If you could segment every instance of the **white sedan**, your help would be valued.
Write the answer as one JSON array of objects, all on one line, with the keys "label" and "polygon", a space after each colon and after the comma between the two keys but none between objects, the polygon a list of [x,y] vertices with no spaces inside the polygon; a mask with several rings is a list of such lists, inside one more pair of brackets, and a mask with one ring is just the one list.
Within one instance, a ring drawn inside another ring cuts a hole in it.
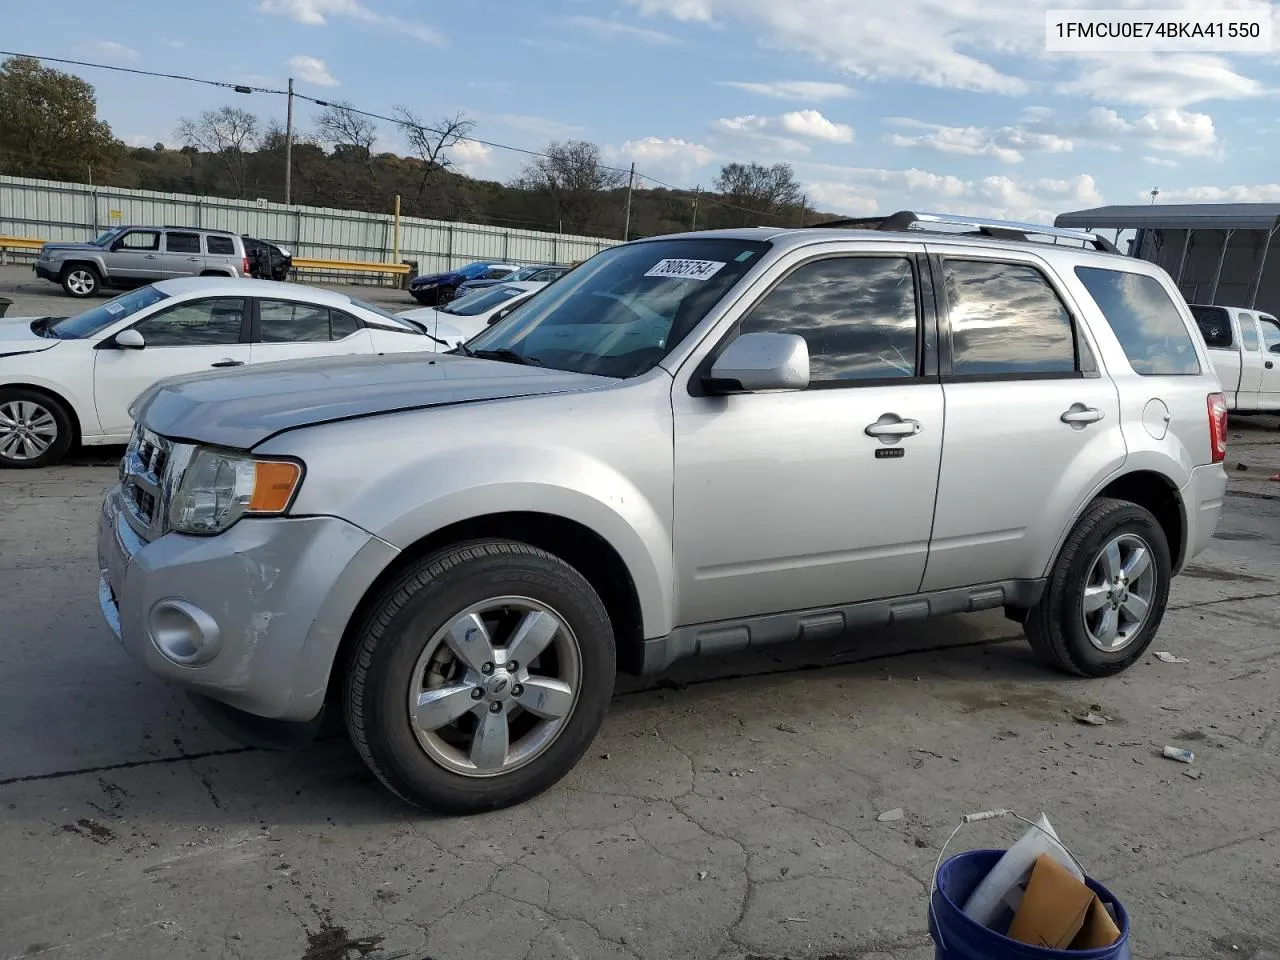
[{"label": "white sedan", "polygon": [[76,441],[92,446],[127,442],[132,429],[128,409],[134,398],[156,381],[173,376],[252,363],[354,354],[444,350],[444,340],[375,306],[335,292],[263,280],[219,278],[170,279],[130,291],[71,318],[8,318],[0,320],[0,467],[38,467],[58,462]]},{"label": "white sedan", "polygon": [[549,285],[548,281],[519,281],[483,288],[461,296],[442,307],[429,307],[399,312],[396,316],[420,325],[426,333],[453,346],[471,339],[492,324],[504,318],[540,290]]}]

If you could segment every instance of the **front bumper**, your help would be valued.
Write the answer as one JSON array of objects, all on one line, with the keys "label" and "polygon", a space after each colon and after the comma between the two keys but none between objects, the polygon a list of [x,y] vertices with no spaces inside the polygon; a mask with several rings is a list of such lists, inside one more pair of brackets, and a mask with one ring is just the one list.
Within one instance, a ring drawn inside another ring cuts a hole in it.
[{"label": "front bumper", "polygon": [[49,264],[38,262],[34,265],[34,271],[36,276],[43,279],[57,282],[59,279],[59,275],[58,271],[53,264]]},{"label": "front bumper", "polygon": [[1195,467],[1192,471],[1190,480],[1179,492],[1179,498],[1183,506],[1184,522],[1186,526],[1186,549],[1179,565],[1179,571],[1188,563],[1207,548],[1212,540],[1223,511],[1228,481],[1226,472],[1222,464]]},{"label": "front bumper", "polygon": [[[336,517],[244,519],[219,537],[195,537],[171,533],[148,542],[133,533],[117,488],[104,499],[98,529],[99,599],[106,621],[127,652],[155,674],[240,711],[259,717],[296,722],[313,720],[323,707],[330,670],[347,624],[368,587],[397,553],[395,547]],[[200,663],[178,662],[164,636],[174,629],[176,608],[182,628],[198,630],[205,645]]]}]

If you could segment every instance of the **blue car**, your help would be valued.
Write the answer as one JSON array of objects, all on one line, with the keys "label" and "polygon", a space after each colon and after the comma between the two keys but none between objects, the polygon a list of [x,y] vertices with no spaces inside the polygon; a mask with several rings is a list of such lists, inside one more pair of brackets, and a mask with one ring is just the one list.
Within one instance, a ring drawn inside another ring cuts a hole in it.
[{"label": "blue car", "polygon": [[519,268],[516,264],[485,261],[472,263],[457,269],[434,274],[416,276],[410,281],[409,292],[417,302],[425,306],[438,306],[449,302],[455,297],[459,286],[470,280],[490,279],[497,281],[508,277]]},{"label": "blue car", "polygon": [[520,281],[539,282],[551,282],[557,280],[570,270],[568,266],[561,266],[538,264],[523,267],[511,274],[501,279],[484,278],[466,281],[458,287],[456,294],[458,296],[501,283]]}]

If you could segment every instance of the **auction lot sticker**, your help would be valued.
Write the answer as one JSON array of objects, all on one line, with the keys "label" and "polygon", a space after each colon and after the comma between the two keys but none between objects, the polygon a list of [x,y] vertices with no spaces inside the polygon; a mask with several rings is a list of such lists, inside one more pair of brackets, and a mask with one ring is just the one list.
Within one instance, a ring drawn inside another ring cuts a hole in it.
[{"label": "auction lot sticker", "polygon": [[1137,9],[1115,10],[1083,9],[1046,11],[1046,51],[1051,52],[1082,52],[1086,53],[1175,51],[1194,52],[1269,52],[1272,48],[1272,25],[1270,4],[1243,9],[1185,9],[1177,10]]},{"label": "auction lot sticker", "polygon": [[725,266],[725,262],[681,259],[663,259],[653,266],[644,276],[686,279],[694,279],[704,281],[713,276]]}]

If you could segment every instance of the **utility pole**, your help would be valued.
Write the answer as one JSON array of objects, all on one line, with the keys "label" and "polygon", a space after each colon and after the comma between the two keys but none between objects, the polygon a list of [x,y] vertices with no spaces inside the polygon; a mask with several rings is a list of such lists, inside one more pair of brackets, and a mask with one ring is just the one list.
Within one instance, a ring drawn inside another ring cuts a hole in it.
[{"label": "utility pole", "polygon": [[629,232],[631,215],[632,195],[635,173],[635,163],[631,162],[627,191],[624,233],[624,242],[629,241]]},{"label": "utility pole", "polygon": [[801,208],[801,220],[800,227],[806,227],[807,225],[807,193],[802,195]]},{"label": "utility pole", "polygon": [[286,163],[284,197],[285,205],[291,204],[292,148],[293,142],[293,103],[294,97],[293,80],[291,76],[288,80],[286,135],[285,155]]},{"label": "utility pole", "polygon": [[698,206],[700,194],[700,186],[695,187],[695,193],[692,206],[692,215],[691,232],[696,231]]},{"label": "utility pole", "polygon": [[1151,200],[1151,204],[1149,205],[1154,205],[1159,194],[1159,188],[1153,188],[1150,192]]}]

